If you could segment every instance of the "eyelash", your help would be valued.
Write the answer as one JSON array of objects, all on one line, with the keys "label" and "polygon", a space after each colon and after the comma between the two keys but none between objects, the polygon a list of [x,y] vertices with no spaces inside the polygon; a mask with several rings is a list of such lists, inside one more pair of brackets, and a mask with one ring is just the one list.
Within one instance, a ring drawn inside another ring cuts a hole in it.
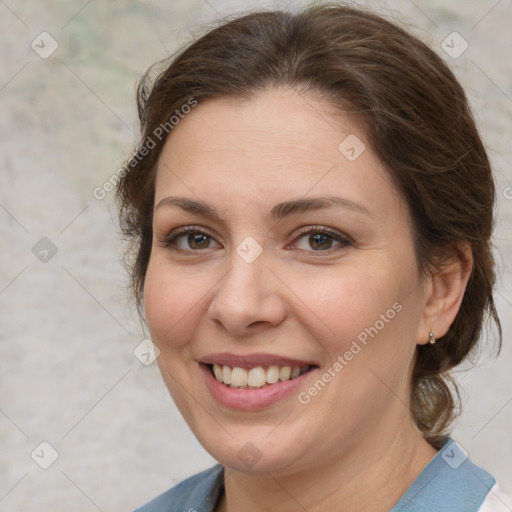
[{"label": "eyelash", "polygon": [[[349,238],[330,228],[319,226],[307,226],[299,229],[294,242],[307,235],[318,234],[329,236],[335,241],[339,242],[340,245],[324,250],[312,250],[306,252],[329,254],[339,249],[352,245],[352,242]],[[174,251],[181,252],[196,253],[204,250],[185,249],[180,249],[175,246],[176,241],[182,236],[193,234],[200,234],[210,238],[214,239],[208,232],[196,226],[187,226],[170,233],[163,241],[161,245]]]}]

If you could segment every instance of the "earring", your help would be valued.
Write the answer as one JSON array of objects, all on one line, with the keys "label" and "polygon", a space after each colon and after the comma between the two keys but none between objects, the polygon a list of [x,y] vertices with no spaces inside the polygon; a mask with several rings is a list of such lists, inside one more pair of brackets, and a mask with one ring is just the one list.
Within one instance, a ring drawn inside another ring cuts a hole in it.
[{"label": "earring", "polygon": [[431,344],[435,344],[436,340],[435,335],[433,332],[430,332],[429,335],[429,343]]}]

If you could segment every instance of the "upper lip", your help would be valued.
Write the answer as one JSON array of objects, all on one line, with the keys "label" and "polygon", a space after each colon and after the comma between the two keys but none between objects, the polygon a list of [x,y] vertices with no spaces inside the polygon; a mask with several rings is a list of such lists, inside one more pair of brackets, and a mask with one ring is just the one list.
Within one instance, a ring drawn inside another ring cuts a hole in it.
[{"label": "upper lip", "polygon": [[306,365],[317,366],[314,362],[307,360],[300,360],[273,354],[261,353],[256,353],[243,355],[224,352],[207,355],[199,360],[200,363],[212,365],[212,364],[216,364],[234,367],[247,368],[251,368],[259,366],[302,366]]}]

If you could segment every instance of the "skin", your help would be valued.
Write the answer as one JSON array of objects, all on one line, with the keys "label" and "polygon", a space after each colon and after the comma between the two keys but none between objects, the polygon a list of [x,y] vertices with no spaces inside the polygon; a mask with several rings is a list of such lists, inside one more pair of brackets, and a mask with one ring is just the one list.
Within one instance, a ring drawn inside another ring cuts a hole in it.
[{"label": "skin", "polygon": [[[344,512],[389,511],[436,453],[414,426],[408,406],[411,374],[417,344],[427,344],[430,330],[440,337],[446,333],[460,306],[471,262],[469,249],[461,244],[460,255],[434,276],[420,276],[413,247],[411,222],[407,207],[393,186],[382,164],[368,147],[355,161],[349,161],[337,148],[350,133],[365,141],[365,135],[353,120],[332,111],[320,100],[285,88],[266,90],[248,100],[218,99],[202,102],[173,130],[164,147],[157,170],[153,245],[144,290],[146,320],[153,340],[161,352],[158,361],[165,383],[189,426],[207,451],[226,468],[226,491],[216,511],[307,510],[311,512],[343,508]],[[262,352],[314,361],[318,366],[299,391],[305,391],[341,356],[364,329],[374,325],[397,302],[402,308],[306,406],[298,401],[297,394],[259,411],[235,411],[219,405],[208,391],[197,361],[208,354],[223,352],[242,354]],[[279,202],[326,195],[339,195],[361,205],[367,212],[341,206],[298,212],[274,222],[267,214]],[[216,209],[221,219],[213,219],[169,205],[156,206],[169,195],[203,201]],[[210,237],[191,247],[186,234],[166,248],[165,239],[182,226],[201,226]],[[296,232],[303,226],[332,229],[351,241],[343,244],[327,236],[320,248],[309,235]],[[253,263],[246,263],[235,250],[248,235],[255,239],[264,251]],[[248,441],[255,445],[262,458],[250,468],[236,455]]]}]

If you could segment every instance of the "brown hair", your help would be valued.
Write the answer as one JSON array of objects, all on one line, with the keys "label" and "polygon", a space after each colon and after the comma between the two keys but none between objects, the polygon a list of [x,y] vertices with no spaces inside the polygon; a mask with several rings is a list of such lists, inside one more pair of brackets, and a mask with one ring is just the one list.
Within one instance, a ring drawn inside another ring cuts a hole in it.
[{"label": "brown hair", "polygon": [[[491,167],[462,88],[443,60],[417,38],[379,16],[359,9],[329,4],[309,8],[296,14],[281,11],[257,12],[242,16],[211,30],[180,52],[154,80],[151,67],[140,82],[138,89],[138,108],[141,125],[141,141],[134,156],[127,162],[117,190],[122,230],[131,242],[133,259],[129,261],[133,288],[141,313],[144,281],[151,251],[156,163],[166,139],[155,137],[155,130],[167,123],[166,135],[171,129],[169,119],[193,98],[197,102],[225,96],[246,98],[270,87],[283,85],[321,96],[339,111],[354,114],[365,130],[367,142],[386,167],[411,212],[419,268],[424,275],[434,271],[453,251],[457,242],[468,241],[472,248],[473,268],[459,312],[446,335],[436,345],[418,345],[411,390],[411,413],[417,426],[431,444],[438,447],[457,411],[458,393],[448,371],[461,362],[476,345],[486,316],[495,321],[501,342],[501,329],[492,294],[495,278],[491,242],[495,193]],[[147,142],[151,139],[155,147],[148,151]]]}]

